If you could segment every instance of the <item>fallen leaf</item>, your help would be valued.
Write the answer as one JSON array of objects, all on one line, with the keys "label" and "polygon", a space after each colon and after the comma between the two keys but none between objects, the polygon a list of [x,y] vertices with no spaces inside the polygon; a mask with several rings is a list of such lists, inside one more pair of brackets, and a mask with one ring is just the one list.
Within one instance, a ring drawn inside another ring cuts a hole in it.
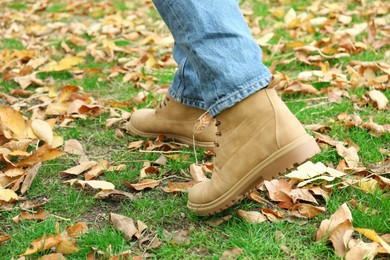
[{"label": "fallen leaf", "polygon": [[195,182],[200,182],[204,181],[208,179],[205,175],[205,174],[201,165],[191,164],[190,167],[190,173]]},{"label": "fallen leaf", "polygon": [[64,151],[70,154],[81,155],[85,154],[83,148],[81,144],[78,140],[74,139],[70,139],[66,141],[64,145]]},{"label": "fallen leaf", "polygon": [[60,173],[68,175],[79,175],[89,169],[97,165],[97,162],[93,161],[89,161],[87,162],[83,162],[76,166],[60,172]]},{"label": "fallen leaf", "polygon": [[354,228],[354,230],[362,234],[373,241],[378,243],[386,250],[389,255],[390,253],[390,245],[379,236],[375,231],[371,229],[359,228]]},{"label": "fallen leaf", "polygon": [[350,248],[350,250],[346,253],[345,258],[347,260],[365,260],[370,259],[368,260],[373,260],[378,250],[378,244],[374,242],[375,243],[366,243],[361,240],[359,240],[351,239],[348,243],[348,248]]},{"label": "fallen leaf", "polygon": [[125,216],[113,213],[110,213],[110,222],[112,222],[116,229],[124,233],[124,237],[129,240],[131,240],[133,237],[138,231],[138,230],[135,225],[133,219],[130,218]]},{"label": "fallen leaf", "polygon": [[65,231],[58,235],[60,241],[56,246],[55,251],[58,253],[67,254],[71,254],[75,253],[79,251],[79,249],[75,242],[75,239],[72,237],[70,237],[67,231]]},{"label": "fallen leaf", "polygon": [[133,150],[138,149],[142,147],[144,141],[142,140],[138,141],[130,142],[128,146],[127,145],[128,149]]},{"label": "fallen leaf", "polygon": [[36,176],[42,164],[39,162],[34,165],[26,170],[25,178],[22,185],[21,189],[21,193],[24,194],[28,190]]},{"label": "fallen leaf", "polygon": [[25,256],[29,255],[46,250],[47,250],[57,245],[61,242],[61,239],[55,235],[51,235],[47,237],[46,235],[42,235],[44,236],[35,240],[34,240],[23,254]]},{"label": "fallen leaf", "polygon": [[10,239],[11,237],[2,233],[0,233],[0,243],[1,243]]},{"label": "fallen leaf", "polygon": [[351,146],[347,148],[343,145],[339,144],[335,146],[337,147],[336,148],[337,152],[340,156],[344,158],[350,168],[356,168],[358,165],[360,160],[359,158],[357,149],[353,146]]},{"label": "fallen leaf", "polygon": [[190,188],[197,183],[193,181],[189,181],[191,182],[168,182],[168,187],[162,187],[161,189],[165,192],[169,193],[176,192],[187,192],[189,188]]},{"label": "fallen leaf", "polygon": [[128,192],[123,191],[119,190],[102,190],[94,196],[94,198],[99,199],[104,199],[111,198],[115,197],[122,196],[126,197],[130,199],[134,199],[134,195]]},{"label": "fallen leaf", "polygon": [[327,211],[326,210],[324,207],[321,207],[315,206],[308,204],[301,203],[299,204],[298,205],[298,209],[299,213],[305,217],[309,218],[313,218]]},{"label": "fallen leaf", "polygon": [[44,210],[41,210],[35,213],[31,214],[27,212],[23,212],[17,216],[13,218],[13,221],[17,224],[18,224],[20,220],[37,220],[41,221],[45,219],[49,216],[49,214],[48,212]]},{"label": "fallen leaf", "polygon": [[87,224],[84,222],[79,222],[75,224],[75,225],[67,227],[66,230],[69,236],[73,238],[78,238],[82,236],[83,234],[87,233],[89,229],[88,228]]},{"label": "fallen leaf", "polygon": [[54,136],[51,126],[45,121],[37,119],[33,119],[31,123],[31,127],[34,133],[39,139],[44,141],[50,146],[54,145],[53,144]]},{"label": "fallen leaf", "polygon": [[38,259],[41,260],[66,260],[66,259],[63,255],[62,253],[54,253],[46,255],[45,255]]},{"label": "fallen leaf", "polygon": [[64,183],[68,183],[71,185],[73,185],[75,183],[81,185],[84,189],[85,185],[87,185],[94,189],[110,190],[114,190],[115,188],[114,184],[111,183],[106,181],[93,180],[87,181],[80,180],[76,179],[72,179],[72,180],[65,181]]},{"label": "fallen leaf", "polygon": [[13,190],[9,189],[5,189],[0,186],[0,201],[9,202],[14,202],[18,200],[19,198],[17,194]]},{"label": "fallen leaf", "polygon": [[330,219],[326,219],[322,221],[316,235],[316,241],[323,240],[321,239],[326,239],[330,236],[334,229],[342,223],[346,221],[350,221],[352,224],[352,215],[346,203],[344,203],[339,207],[335,213],[331,215]]},{"label": "fallen leaf", "polygon": [[227,215],[221,218],[215,219],[214,219],[207,221],[207,224],[213,227],[216,227],[224,223],[225,222],[230,221],[228,220],[232,219],[232,215]]},{"label": "fallen leaf", "polygon": [[387,109],[387,105],[389,102],[389,101],[385,95],[380,91],[376,90],[371,90],[368,94],[369,96],[374,102],[376,106],[379,110],[385,110]]},{"label": "fallen leaf", "polygon": [[243,219],[249,222],[250,223],[261,223],[265,221],[267,221],[267,219],[262,213],[255,211],[247,211],[243,210],[239,209],[241,210],[237,210],[237,214]]},{"label": "fallen leaf", "polygon": [[329,239],[332,243],[335,250],[337,256],[341,257],[345,256],[348,246],[348,242],[350,239],[352,235],[353,229],[351,221],[347,219],[332,230],[330,234]]},{"label": "fallen leaf", "polygon": [[272,200],[277,201],[289,201],[291,200],[290,193],[292,188],[291,184],[284,180],[280,180],[274,179],[276,180],[268,181],[264,181],[264,184],[268,191],[268,195]]},{"label": "fallen leaf", "polygon": [[15,137],[19,140],[26,139],[27,135],[27,127],[26,122],[22,115],[17,111],[10,107],[8,107],[0,106],[0,123],[3,127],[5,126],[9,129],[16,135]]},{"label": "fallen leaf", "polygon": [[129,182],[124,182],[125,185],[134,189],[138,191],[145,190],[143,189],[150,188],[150,189],[154,188],[160,184],[160,181],[158,180],[148,179],[144,179],[135,184],[127,183]]},{"label": "fallen leaf", "polygon": [[224,251],[222,255],[219,259],[222,260],[227,260],[236,259],[241,255],[244,250],[240,248],[236,247],[232,248],[230,248]]},{"label": "fallen leaf", "polygon": [[107,170],[109,166],[109,162],[105,160],[102,159],[87,172],[84,175],[85,180],[91,180],[95,179],[100,175],[102,174],[104,170]]},{"label": "fallen leaf", "polygon": [[166,239],[170,241],[171,244],[176,245],[189,245],[191,242],[189,237],[188,236],[190,230],[186,229],[178,230],[170,232],[164,229],[163,232],[164,237],[166,237]]}]

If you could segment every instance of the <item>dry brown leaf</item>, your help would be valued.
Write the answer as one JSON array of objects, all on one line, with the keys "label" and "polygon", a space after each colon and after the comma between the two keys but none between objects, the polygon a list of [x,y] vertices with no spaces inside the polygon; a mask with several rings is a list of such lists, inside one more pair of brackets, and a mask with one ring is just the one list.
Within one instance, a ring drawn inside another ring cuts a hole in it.
[{"label": "dry brown leaf", "polygon": [[360,159],[359,158],[357,149],[353,146],[348,147],[348,148],[341,144],[337,144],[336,147],[337,152],[340,156],[344,158],[347,163],[348,166],[353,169],[357,167],[359,163]]},{"label": "dry brown leaf", "polygon": [[291,184],[284,180],[280,180],[274,179],[276,180],[268,181],[264,181],[264,184],[268,191],[268,194],[269,198],[275,201],[289,201],[291,200],[290,193],[292,188]]},{"label": "dry brown leaf", "polygon": [[61,240],[58,236],[54,235],[47,236],[45,235],[42,236],[44,237],[34,240],[23,254],[25,256],[37,253],[42,251],[47,250],[57,245],[61,242]]},{"label": "dry brown leaf", "polygon": [[386,132],[390,132],[385,127],[374,122],[373,121],[372,117],[370,117],[369,120],[369,122],[364,122],[362,125],[363,128],[367,129],[376,136],[380,136]]},{"label": "dry brown leaf", "polygon": [[224,223],[225,222],[230,221],[228,220],[232,219],[232,215],[227,215],[221,218],[215,219],[214,219],[207,221],[207,224],[213,227],[216,227]]},{"label": "dry brown leaf", "polygon": [[268,208],[262,208],[261,210],[263,215],[265,215],[269,221],[274,222],[279,222],[283,217],[281,213]]},{"label": "dry brown leaf", "polygon": [[13,190],[9,189],[4,189],[0,184],[0,203],[1,201],[8,202],[14,202],[18,200],[19,198],[17,194]]},{"label": "dry brown leaf", "polygon": [[348,219],[347,219],[332,230],[329,239],[332,243],[336,253],[339,257],[341,257],[345,256],[348,247],[348,243],[351,238],[353,230],[352,224],[350,220]]},{"label": "dry brown leaf", "polygon": [[102,190],[94,196],[94,198],[99,199],[104,199],[122,196],[124,196],[128,198],[133,199],[134,197],[134,195],[128,192],[123,191],[119,190]]},{"label": "dry brown leaf", "polygon": [[162,187],[161,189],[165,192],[169,193],[176,192],[187,192],[189,188],[190,188],[197,183],[193,181],[189,181],[191,182],[168,182],[168,187]]},{"label": "dry brown leaf", "polygon": [[132,184],[128,182],[124,182],[125,185],[138,191],[139,191],[143,190],[147,188],[153,189],[154,188],[160,184],[160,180],[148,179],[144,179],[135,184]]},{"label": "dry brown leaf", "polygon": [[205,171],[204,173],[203,168],[201,165],[191,164],[190,167],[190,173],[195,182],[200,182],[204,181],[208,179],[205,175]]},{"label": "dry brown leaf", "polygon": [[112,222],[115,228],[120,231],[124,232],[124,236],[126,239],[131,240],[135,235],[138,231],[138,230],[135,225],[133,219],[130,218],[125,216],[113,213],[110,213],[110,222]]},{"label": "dry brown leaf", "polygon": [[24,179],[21,189],[21,194],[26,194],[24,193],[28,190],[36,176],[42,164],[39,162],[34,165],[26,170],[25,178]]},{"label": "dry brown leaf", "polygon": [[362,234],[373,241],[378,243],[386,250],[389,255],[390,253],[390,245],[379,236],[374,230],[370,229],[358,228],[354,228],[354,230]]},{"label": "dry brown leaf", "polygon": [[203,114],[198,118],[197,122],[194,127],[193,134],[198,134],[200,133],[211,124],[213,120],[209,113],[207,112]]},{"label": "dry brown leaf", "polygon": [[17,111],[10,107],[8,107],[0,106],[0,124],[2,128],[6,127],[12,131],[17,139],[20,140],[26,139],[27,135],[27,127],[26,122],[22,115]]},{"label": "dry brown leaf", "polygon": [[361,240],[359,240],[351,239],[348,243],[348,248],[350,248],[350,250],[346,253],[345,258],[347,260],[373,260],[378,250],[378,244],[374,242],[375,243],[366,243]]},{"label": "dry brown leaf", "polygon": [[239,209],[241,210],[237,210],[237,214],[243,219],[249,222],[250,223],[261,223],[268,220],[267,219],[262,213],[261,213],[257,211],[247,211],[243,210]]},{"label": "dry brown leaf", "polygon": [[290,194],[289,194],[294,204],[295,203],[298,201],[305,201],[314,203],[318,205],[318,203],[314,196],[311,194],[309,189],[301,188],[297,188],[291,190]]},{"label": "dry brown leaf", "polygon": [[236,259],[241,255],[244,250],[240,248],[236,247],[232,248],[230,248],[224,251],[222,255],[219,259],[222,260],[229,260]]},{"label": "dry brown leaf", "polygon": [[133,150],[138,149],[142,147],[144,141],[142,140],[138,141],[136,141],[129,143],[128,148],[128,149]]},{"label": "dry brown leaf", "polygon": [[11,237],[2,233],[0,233],[0,243],[1,243],[10,239]]},{"label": "dry brown leaf", "polygon": [[260,192],[255,191],[253,192],[251,192],[248,197],[249,198],[254,201],[260,203],[268,205],[266,204],[272,204],[272,203],[265,199],[261,197],[262,196],[258,193]]},{"label": "dry brown leaf", "polygon": [[59,233],[58,237],[60,240],[60,241],[56,246],[55,251],[58,253],[67,254],[71,254],[75,253],[79,251],[79,249],[77,246],[73,237],[70,237],[66,230],[60,234]]},{"label": "dry brown leaf", "polygon": [[36,220],[41,221],[45,219],[49,216],[49,214],[48,212],[44,210],[41,210],[35,213],[31,214],[27,212],[23,212],[17,216],[13,218],[12,218],[15,223],[18,224],[20,220]]},{"label": "dry brown leaf", "polygon": [[86,172],[84,176],[85,176],[85,180],[91,180],[95,179],[100,175],[106,170],[109,168],[109,162],[105,160],[100,160],[100,161],[87,172]]},{"label": "dry brown leaf", "polygon": [[66,260],[66,259],[63,255],[62,253],[54,253],[46,255],[45,255],[38,259],[41,260]]},{"label": "dry brown leaf", "polygon": [[323,239],[327,239],[331,234],[335,228],[346,221],[350,221],[352,224],[352,215],[346,203],[343,203],[337,210],[330,218],[331,219],[326,219],[322,221],[316,235],[316,241],[322,240]]},{"label": "dry brown leaf", "polygon": [[54,145],[53,144],[54,136],[51,126],[45,121],[38,119],[34,119],[31,123],[31,127],[34,133],[39,139],[44,141],[50,146]]},{"label": "dry brown leaf", "polygon": [[388,105],[389,101],[385,95],[380,91],[376,90],[371,90],[368,94],[370,98],[374,101],[376,107],[380,110],[386,110]]},{"label": "dry brown leaf", "polygon": [[189,237],[188,236],[190,230],[186,229],[181,229],[183,230],[178,230],[170,232],[166,230],[163,231],[163,234],[166,239],[170,241],[171,244],[176,245],[189,245],[191,242]]},{"label": "dry brown leaf", "polygon": [[81,144],[78,140],[74,139],[70,139],[66,141],[64,145],[64,151],[71,154],[81,155],[85,153],[84,152],[83,148]]},{"label": "dry brown leaf", "polygon": [[315,206],[308,204],[307,204],[302,203],[298,204],[298,210],[301,215],[308,218],[313,218],[327,211],[326,210],[324,207],[321,207]]},{"label": "dry brown leaf", "polygon": [[20,161],[15,164],[18,167],[25,167],[34,165],[45,161],[54,159],[59,157],[65,154],[65,152],[64,151],[57,148],[52,148],[45,144],[37,149],[33,154],[29,156],[25,159]]},{"label": "dry brown leaf", "polygon": [[72,180],[65,181],[64,183],[68,183],[71,185],[76,184],[74,183],[81,185],[84,189],[85,185],[87,185],[94,189],[110,190],[114,190],[115,189],[115,185],[109,182],[105,181],[94,180],[86,181],[76,179],[72,179]]},{"label": "dry brown leaf", "polygon": [[330,131],[332,128],[330,126],[318,124],[312,124],[310,125],[305,125],[305,128],[312,131],[320,132],[322,133],[326,131]]},{"label": "dry brown leaf", "polygon": [[87,162],[83,162],[76,166],[60,172],[60,173],[68,175],[79,175],[89,169],[97,165],[97,162],[93,161],[89,161]]},{"label": "dry brown leaf", "polygon": [[87,224],[84,222],[79,222],[75,224],[75,225],[67,227],[66,230],[69,236],[73,238],[78,238],[82,236],[83,234],[87,233],[89,229],[88,228]]}]

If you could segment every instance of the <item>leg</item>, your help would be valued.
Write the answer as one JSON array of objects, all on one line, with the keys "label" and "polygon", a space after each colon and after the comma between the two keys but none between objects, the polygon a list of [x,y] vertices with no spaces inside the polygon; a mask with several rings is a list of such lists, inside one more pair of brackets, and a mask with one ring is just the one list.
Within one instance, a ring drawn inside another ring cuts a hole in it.
[{"label": "leg", "polygon": [[[154,0],[155,5],[171,32],[177,45],[184,51],[197,74],[200,81],[200,91],[207,108],[212,116],[214,116],[268,85],[271,75],[269,71],[263,64],[261,60],[261,50],[253,38],[240,10],[236,0],[194,0],[190,1],[176,0]],[[192,105],[184,98],[177,96],[176,100],[187,105]]]}]

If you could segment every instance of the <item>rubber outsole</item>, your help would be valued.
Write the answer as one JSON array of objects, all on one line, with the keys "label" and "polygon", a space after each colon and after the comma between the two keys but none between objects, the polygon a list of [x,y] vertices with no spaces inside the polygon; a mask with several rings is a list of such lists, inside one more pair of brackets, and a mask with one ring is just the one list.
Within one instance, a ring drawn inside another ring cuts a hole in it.
[{"label": "rubber outsole", "polygon": [[320,152],[320,149],[312,136],[307,135],[299,139],[293,143],[286,146],[264,160],[245,175],[241,180],[222,196],[206,204],[198,204],[188,201],[187,205],[190,210],[195,212],[200,215],[210,215],[218,213],[232,206],[253,192],[260,183],[265,180],[269,180],[279,176],[291,169],[298,166],[311,158],[315,155]]},{"label": "rubber outsole", "polygon": [[214,150],[215,146],[214,142],[209,142],[193,140],[193,139],[188,137],[167,133],[149,133],[141,131],[137,129],[131,125],[131,121],[129,121],[127,127],[128,125],[127,131],[134,135],[140,136],[146,138],[156,138],[160,135],[163,135],[168,138],[166,139],[173,140],[176,142],[181,143],[188,145],[192,147],[195,145],[195,147],[206,148],[212,151]]}]

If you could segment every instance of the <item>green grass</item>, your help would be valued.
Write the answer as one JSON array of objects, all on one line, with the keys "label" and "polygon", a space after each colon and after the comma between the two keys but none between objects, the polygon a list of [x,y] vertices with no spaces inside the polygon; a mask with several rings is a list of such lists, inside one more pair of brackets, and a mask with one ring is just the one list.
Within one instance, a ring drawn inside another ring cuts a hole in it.
[{"label": "green grass", "polygon": [[21,42],[19,40],[15,39],[4,39],[0,40],[0,50],[3,49],[8,49],[13,50],[11,49],[20,50],[26,49],[25,48]]},{"label": "green grass", "polygon": [[[359,207],[355,208],[349,203],[354,227],[370,228],[381,234],[390,233],[390,203],[388,190],[377,190],[371,194],[352,187],[334,189],[329,201],[321,203],[328,211],[314,219],[297,219],[251,225],[236,214],[237,209],[260,210],[264,205],[246,199],[223,212],[210,217],[198,216],[187,209],[187,193],[166,193],[161,189],[170,181],[189,181],[189,165],[197,160],[192,149],[184,148],[177,152],[182,156],[178,159],[168,159],[166,165],[159,167],[160,172],[150,178],[162,180],[160,187],[137,192],[124,185],[124,181],[135,183],[140,180],[139,174],[145,162],[154,162],[162,154],[127,150],[127,146],[130,142],[144,139],[126,134],[123,138],[117,136],[114,128],[105,128],[105,121],[111,116],[106,112],[98,117],[77,120],[65,128],[56,128],[56,132],[66,140],[77,139],[82,144],[88,159],[97,161],[105,158],[114,165],[125,164],[127,169],[120,171],[105,171],[98,179],[112,182],[119,189],[135,194],[135,199],[121,197],[99,200],[94,198],[96,191],[87,187],[83,189],[78,185],[70,186],[62,182],[74,177],[63,177],[59,172],[78,164],[78,156],[68,155],[44,163],[26,196],[29,201],[51,200],[42,208],[50,212],[50,217],[40,222],[22,221],[17,225],[11,219],[22,212],[17,206],[10,211],[0,211],[0,232],[13,237],[9,240],[0,244],[0,255],[6,259],[18,258],[27,248],[32,241],[45,235],[55,234],[57,222],[61,230],[80,221],[86,221],[90,231],[77,240],[79,252],[65,257],[69,259],[85,259],[92,247],[107,253],[103,260],[130,249],[134,255],[148,254],[155,259],[219,259],[225,250],[236,247],[244,249],[239,259],[339,259],[331,246],[322,241],[314,242],[315,234],[322,220],[329,218],[342,204],[356,198]],[[362,110],[355,111],[352,100],[343,97],[341,103],[330,103],[325,94],[316,95],[295,94],[281,96],[287,105],[303,124],[324,124],[333,128],[325,133],[340,142],[349,139],[360,147],[359,155],[362,164],[366,166],[386,160],[386,155],[380,153],[380,148],[388,149],[390,145],[390,133],[377,137],[361,127],[345,128],[342,122],[337,121],[337,116],[343,112],[356,113],[366,122],[371,116],[375,122],[381,124],[390,124],[388,111],[378,111],[370,105],[362,106]],[[133,103],[134,96],[142,90],[138,83],[145,83],[145,79],[123,83],[123,74],[110,78],[112,68],[119,65],[118,58],[132,56],[139,59],[139,53],[149,52],[162,58],[166,51],[158,50],[159,46],[137,46],[138,42],[129,40],[121,35],[104,35],[119,47],[143,49],[128,56],[114,51],[113,57],[106,61],[100,60],[88,54],[84,63],[77,66],[86,73],[82,77],[76,77],[72,71],[40,72],[38,78],[56,86],[77,85],[96,99],[102,101],[116,100],[130,102],[130,106],[123,109],[130,111],[135,108],[150,107],[158,103],[151,90],[145,102],[138,104]],[[136,240],[129,241],[123,238],[123,233],[116,230],[109,221],[109,213],[121,214],[144,222],[148,227],[148,232],[163,242],[156,250],[139,247]],[[146,8],[141,4],[115,0],[103,8],[98,5],[104,1],[96,1],[96,5],[75,11],[75,19],[88,23],[102,21],[105,15],[119,13],[124,17],[134,13],[137,8]],[[240,2],[251,4],[254,12],[251,18],[264,17],[257,22],[262,30],[284,20],[270,17],[270,7],[278,7],[275,2],[263,3],[250,0]],[[47,36],[48,55],[54,60],[61,60],[65,54],[60,42],[65,41],[75,54],[89,49],[71,44],[67,38],[54,33]],[[387,49],[367,50],[347,58],[328,60],[331,66],[337,65],[344,69],[352,60],[369,61],[381,61]],[[135,71],[131,68],[127,71],[157,78],[152,86],[168,86],[173,79],[175,68],[156,68]],[[315,34],[294,38],[285,27],[276,28],[271,44],[318,40],[324,36],[318,27]],[[303,71],[319,69],[297,61],[277,65],[275,69],[293,78]],[[314,157],[313,161],[336,166],[341,158],[334,147],[329,147]],[[67,5],[59,1],[51,1],[44,12],[36,13],[50,17],[60,17],[68,12]],[[0,51],[21,50],[26,49],[21,40],[15,38],[0,40]],[[176,244],[169,239],[166,233],[184,230],[188,230],[188,243]],[[281,61],[295,56],[288,47],[284,52],[276,52],[272,58],[266,58],[265,64],[269,66],[275,61]],[[8,1],[6,9],[23,12],[31,7],[31,2]],[[292,7],[299,13],[312,2],[299,0],[282,7],[287,11]],[[19,86],[16,82],[0,80],[0,91],[8,94]],[[347,89],[349,95],[364,96],[370,88],[361,84],[358,89]],[[208,221],[217,219],[232,214],[232,219],[216,227],[209,226]],[[160,19],[155,9],[148,9],[145,13],[151,21],[156,21]],[[161,32],[167,28],[156,28],[158,24],[148,21],[145,30]],[[90,44],[100,40],[99,35],[80,34]],[[320,90],[330,87],[329,82],[313,82],[314,87]],[[199,148],[196,152],[198,161],[210,161]],[[137,17],[134,30],[144,30],[141,18]],[[26,259],[36,259],[52,251],[47,250]],[[349,3],[348,9],[353,11],[357,4]],[[38,86],[33,85],[26,89],[34,92]],[[390,99],[390,89],[382,92]],[[270,56],[271,52],[267,47],[262,50]],[[354,21],[361,22],[361,18],[354,16]]]}]

